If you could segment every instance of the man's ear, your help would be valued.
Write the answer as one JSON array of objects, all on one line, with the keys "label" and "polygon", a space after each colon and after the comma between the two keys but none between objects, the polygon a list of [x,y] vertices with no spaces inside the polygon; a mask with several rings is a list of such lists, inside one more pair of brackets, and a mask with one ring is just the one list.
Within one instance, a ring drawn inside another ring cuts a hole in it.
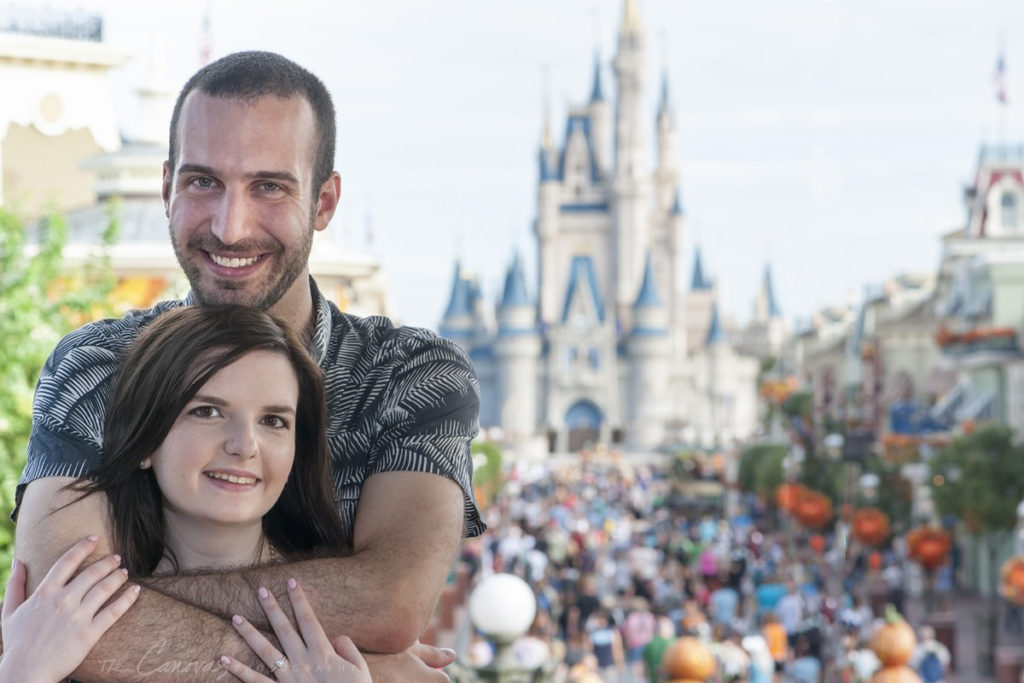
[{"label": "man's ear", "polygon": [[162,169],[162,184],[161,193],[165,211],[165,216],[169,218],[169,206],[171,191],[171,184],[173,175],[173,171],[169,166],[168,162],[164,161]]},{"label": "man's ear", "polygon": [[339,203],[341,182],[340,176],[335,170],[319,189],[316,206],[316,214],[314,224],[314,230],[321,231],[325,229],[334,215]]}]

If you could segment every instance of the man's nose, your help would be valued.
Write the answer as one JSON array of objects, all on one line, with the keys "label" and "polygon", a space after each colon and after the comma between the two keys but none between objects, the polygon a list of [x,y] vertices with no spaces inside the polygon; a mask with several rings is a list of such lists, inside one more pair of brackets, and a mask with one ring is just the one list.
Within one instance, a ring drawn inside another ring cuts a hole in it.
[{"label": "man's nose", "polygon": [[224,245],[232,245],[243,241],[250,235],[250,222],[248,199],[244,191],[228,189],[223,194],[212,220],[211,231]]}]

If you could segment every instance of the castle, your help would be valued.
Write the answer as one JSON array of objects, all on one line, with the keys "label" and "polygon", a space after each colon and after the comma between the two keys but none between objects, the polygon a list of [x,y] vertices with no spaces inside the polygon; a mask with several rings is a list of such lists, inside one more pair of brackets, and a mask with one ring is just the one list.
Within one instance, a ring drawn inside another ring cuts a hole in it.
[{"label": "castle", "polygon": [[718,310],[717,289],[702,267],[700,252],[696,248],[689,291],[681,291],[684,219],[676,154],[677,130],[665,77],[655,121],[657,157],[653,170],[648,166],[647,115],[643,98],[646,76],[645,37],[636,0],[625,0],[613,66],[616,91],[615,108],[604,95],[600,61],[596,59],[589,103],[569,109],[561,146],[556,146],[546,120],[538,157],[538,197],[534,232],[537,250],[537,300],[531,299],[521,258],[513,258],[493,317],[476,282],[457,262],[449,302],[440,326],[441,334],[464,347],[474,362],[482,387],[481,426],[499,429],[503,441],[551,452],[575,451],[599,444],[645,452],[673,442],[709,448],[727,446],[752,435],[757,426],[757,377],[761,358],[779,353],[785,331],[767,271],[752,324],[730,338]]}]

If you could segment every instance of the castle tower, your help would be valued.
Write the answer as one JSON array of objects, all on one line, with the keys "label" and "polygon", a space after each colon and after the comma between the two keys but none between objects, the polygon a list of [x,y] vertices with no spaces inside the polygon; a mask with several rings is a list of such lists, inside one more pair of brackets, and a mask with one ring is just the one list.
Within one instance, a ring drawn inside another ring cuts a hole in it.
[{"label": "castle tower", "polygon": [[461,262],[457,261],[455,265],[452,288],[448,304],[439,329],[441,335],[457,343],[468,353],[471,349],[474,336],[474,315],[471,289],[472,285],[471,281],[462,275]]},{"label": "castle tower", "polygon": [[529,299],[520,258],[517,254],[507,272],[501,300],[497,309],[498,329],[494,347],[496,363],[499,420],[507,439],[522,440],[537,433],[539,413],[539,369],[541,342],[536,323],[536,309]]},{"label": "castle tower", "polygon": [[653,449],[664,441],[666,424],[669,413],[669,384],[671,349],[666,306],[658,291],[651,253],[647,253],[642,284],[633,306],[634,325],[629,335],[628,348],[630,372],[628,409],[629,413],[629,440],[634,447],[641,449]]},{"label": "castle tower", "polygon": [[600,55],[595,51],[592,91],[588,107],[591,124],[594,147],[595,161],[601,177],[605,178],[610,174],[611,161],[608,157],[608,151],[610,143],[610,118],[609,105],[604,96],[601,80],[601,72]]},{"label": "castle tower", "polygon": [[685,297],[686,319],[686,333],[687,349],[690,354],[704,347],[709,336],[713,315],[713,311],[716,295],[713,281],[706,275],[702,259],[701,250],[699,246],[695,248],[690,288]]},{"label": "castle tower", "polygon": [[644,48],[645,41],[636,0],[625,0],[614,65],[617,87],[617,107],[615,123],[615,167],[612,186],[611,208],[614,228],[611,237],[610,254],[615,290],[612,294],[619,317],[628,323],[633,298],[641,279],[645,252],[650,247],[649,218],[651,186],[646,156],[643,92],[645,67]]},{"label": "castle tower", "polygon": [[655,173],[655,181],[657,204],[659,211],[670,214],[678,199],[679,171],[676,159],[678,140],[677,131],[668,91],[668,80],[667,73],[662,76],[661,92],[656,122],[658,155]]}]

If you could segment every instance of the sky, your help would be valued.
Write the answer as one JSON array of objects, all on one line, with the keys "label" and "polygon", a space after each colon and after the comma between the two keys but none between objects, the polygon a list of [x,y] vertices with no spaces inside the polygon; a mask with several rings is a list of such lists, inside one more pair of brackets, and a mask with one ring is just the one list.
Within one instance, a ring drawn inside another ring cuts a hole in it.
[{"label": "sky", "polygon": [[[940,256],[939,236],[964,224],[962,189],[971,181],[981,143],[1023,140],[1014,99],[1024,96],[1024,50],[1016,50],[1014,27],[1024,26],[1024,2],[1006,0],[975,3],[944,0],[721,0],[639,0],[646,31],[651,150],[658,87],[665,72],[677,120],[685,225],[685,287],[695,244],[700,244],[707,270],[716,278],[725,314],[741,323],[749,317],[766,261],[772,264],[777,299],[787,319],[799,322],[821,306],[861,299],[865,286],[904,272],[934,272]],[[132,90],[143,83],[155,55],[166,62],[166,78],[178,88],[199,65],[204,14],[209,13],[211,56],[259,48],[283,53],[319,75],[333,94],[339,122],[338,168],[342,177],[342,205],[330,229],[341,246],[378,255],[384,267],[396,316],[402,323],[436,327],[444,311],[456,257],[479,276],[486,297],[496,297],[515,249],[524,255],[529,279],[535,277],[536,154],[541,134],[545,91],[550,93],[553,129],[560,143],[567,107],[587,100],[595,51],[600,57],[605,94],[615,93],[611,65],[622,0],[356,0],[267,2],[263,0],[51,0],[50,5],[103,13],[106,41],[133,51],[137,57],[112,75],[119,113],[130,130],[134,108]],[[995,98],[994,73],[1000,51],[1005,55],[1010,103],[1002,114]]]}]

